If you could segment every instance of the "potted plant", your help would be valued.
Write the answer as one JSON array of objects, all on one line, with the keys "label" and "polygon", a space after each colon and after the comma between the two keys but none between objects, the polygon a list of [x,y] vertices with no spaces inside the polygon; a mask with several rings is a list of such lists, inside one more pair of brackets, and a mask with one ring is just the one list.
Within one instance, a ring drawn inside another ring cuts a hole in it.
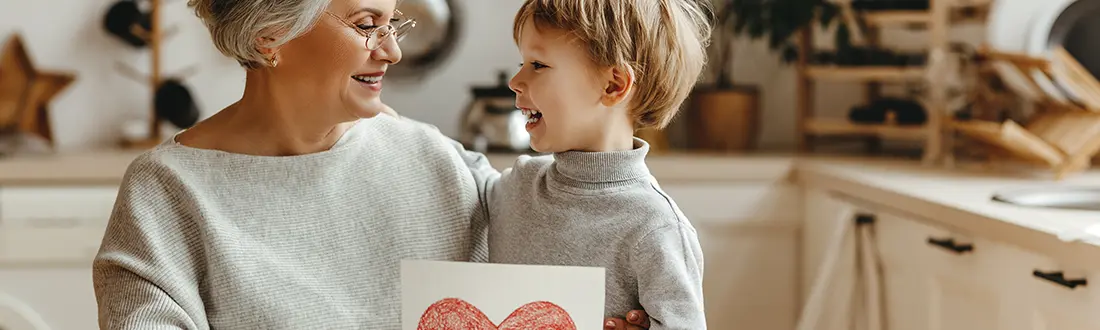
[{"label": "potted plant", "polygon": [[[695,127],[693,137],[694,145],[703,149],[726,151],[741,151],[755,148],[761,121],[758,87],[736,83],[732,71],[734,37],[741,35],[754,39],[768,38],[768,48],[778,53],[786,64],[798,59],[799,49],[793,37],[816,20],[823,26],[828,26],[839,16],[840,8],[826,0],[713,0],[717,19],[710,50],[709,76],[714,77],[714,83],[697,86],[691,97],[690,106],[693,110]],[[844,24],[840,24],[836,32],[838,48],[845,49],[850,48],[848,32]]]}]

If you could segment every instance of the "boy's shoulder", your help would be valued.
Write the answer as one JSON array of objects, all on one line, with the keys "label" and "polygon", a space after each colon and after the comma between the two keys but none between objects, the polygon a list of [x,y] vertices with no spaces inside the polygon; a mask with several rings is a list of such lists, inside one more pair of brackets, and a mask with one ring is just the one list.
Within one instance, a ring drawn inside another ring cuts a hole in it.
[{"label": "boy's shoulder", "polygon": [[515,160],[510,170],[512,173],[523,176],[536,175],[553,164],[554,160],[552,155],[520,155]]},{"label": "boy's shoulder", "polygon": [[644,218],[650,219],[650,225],[657,227],[665,227],[687,223],[687,219],[671,196],[661,189],[656,179],[651,176],[648,179],[649,183],[642,188],[633,191],[635,201],[631,207],[639,214],[643,214],[648,215]]}]

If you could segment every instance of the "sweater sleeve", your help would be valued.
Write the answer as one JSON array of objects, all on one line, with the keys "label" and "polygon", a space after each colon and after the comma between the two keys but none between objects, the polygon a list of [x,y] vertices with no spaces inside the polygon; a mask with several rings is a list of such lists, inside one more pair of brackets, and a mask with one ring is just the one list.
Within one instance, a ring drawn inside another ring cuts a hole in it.
[{"label": "sweater sleeve", "polygon": [[488,262],[488,231],[490,218],[488,209],[489,199],[500,178],[500,172],[493,168],[487,157],[481,153],[468,150],[458,141],[442,133],[436,126],[406,117],[400,117],[400,120],[408,122],[421,127],[449,145],[458,155],[472,176],[478,191],[478,204],[470,223],[470,228],[473,240],[470,261],[475,262]]},{"label": "sweater sleeve", "polygon": [[493,191],[500,182],[501,173],[493,167],[486,156],[478,152],[467,150],[460,142],[440,134],[444,138],[453,146],[469,170],[478,188],[479,204],[471,223],[471,231],[474,238],[474,249],[470,260],[474,262],[488,262],[488,232],[490,217],[489,209],[490,201]]},{"label": "sweater sleeve", "polygon": [[209,329],[199,291],[199,283],[202,255],[199,239],[182,210],[188,200],[180,197],[181,185],[173,184],[166,171],[151,163],[146,156],[141,156],[132,164],[122,184],[99,251],[92,264],[94,291],[98,307],[100,329]]},{"label": "sweater sleeve", "polygon": [[645,236],[635,247],[632,263],[638,282],[640,304],[651,319],[651,330],[676,329],[704,330],[706,326],[702,288],[703,270],[703,255],[694,229],[681,221],[655,229]]}]

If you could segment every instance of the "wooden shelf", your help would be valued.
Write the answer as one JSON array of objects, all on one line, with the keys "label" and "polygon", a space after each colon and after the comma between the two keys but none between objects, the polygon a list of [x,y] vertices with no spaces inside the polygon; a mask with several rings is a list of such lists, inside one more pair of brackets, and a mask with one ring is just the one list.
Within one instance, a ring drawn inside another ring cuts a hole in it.
[{"label": "wooden shelf", "polygon": [[925,24],[930,21],[931,15],[928,11],[918,10],[901,10],[897,11],[867,11],[861,15],[868,24],[879,26],[890,25],[917,24]]},{"label": "wooden shelf", "polygon": [[924,78],[925,69],[922,67],[902,67],[880,66],[810,66],[806,68],[805,74],[810,78],[839,81],[853,81],[862,82],[879,81],[884,82],[895,81],[899,82],[914,81],[918,81]]},{"label": "wooden shelf", "polygon": [[876,136],[886,138],[906,139],[919,140],[925,138],[928,132],[926,126],[920,125],[899,125],[877,124],[863,124],[853,123],[846,120],[818,118],[814,118],[806,120],[803,130],[812,135],[857,135]]},{"label": "wooden shelf", "polygon": [[[924,10],[883,10],[881,11],[865,11],[860,14],[866,23],[875,26],[910,25],[926,25],[931,21],[933,16],[930,11]],[[988,6],[979,6],[977,7],[962,7],[963,9],[956,8],[952,11],[950,19],[951,23],[981,22],[985,21],[989,10]],[[965,10],[973,10],[972,15],[967,15]]]}]

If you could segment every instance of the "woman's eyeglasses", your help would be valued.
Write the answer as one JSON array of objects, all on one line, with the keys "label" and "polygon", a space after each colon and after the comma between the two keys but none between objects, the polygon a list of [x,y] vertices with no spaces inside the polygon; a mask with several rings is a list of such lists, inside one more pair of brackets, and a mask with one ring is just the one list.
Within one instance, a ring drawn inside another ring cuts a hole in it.
[{"label": "woman's eyeglasses", "polygon": [[368,50],[373,51],[378,49],[388,37],[393,36],[395,41],[401,41],[416,24],[416,20],[405,16],[398,10],[394,10],[394,21],[397,25],[390,24],[378,26],[367,29],[360,28],[359,26],[327,11],[325,13],[347,25],[366,38],[366,46]]}]

